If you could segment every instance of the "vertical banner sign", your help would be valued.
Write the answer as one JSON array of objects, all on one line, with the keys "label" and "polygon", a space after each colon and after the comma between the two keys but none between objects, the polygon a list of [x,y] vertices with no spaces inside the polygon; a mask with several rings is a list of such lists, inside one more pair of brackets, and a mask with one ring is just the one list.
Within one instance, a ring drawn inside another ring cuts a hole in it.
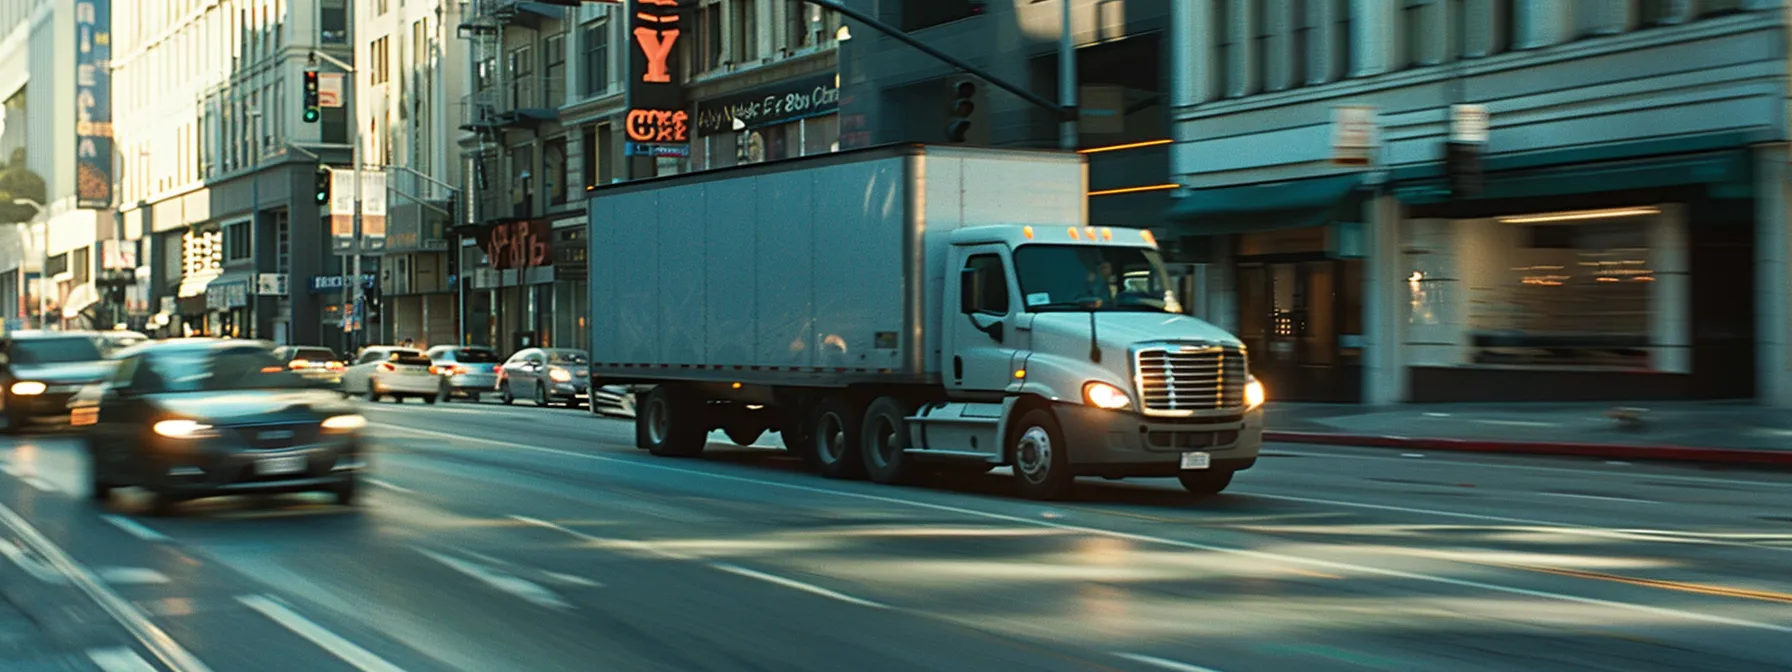
[{"label": "vertical banner sign", "polygon": [[363,171],[362,176],[362,233],[364,244],[368,250],[383,250],[386,234],[387,202],[386,175],[383,171]]},{"label": "vertical banner sign", "polygon": [[625,121],[627,155],[682,157],[689,156],[690,115],[686,109],[684,93],[674,75],[679,71],[677,60],[679,54],[689,50],[676,48],[685,35],[680,0],[628,0],[625,13],[629,17],[629,74],[626,88],[627,110]]},{"label": "vertical banner sign", "polygon": [[75,56],[76,146],[76,187],[77,207],[103,210],[112,206],[112,172],[113,150],[110,91],[110,0],[78,0],[75,4],[76,52]]},{"label": "vertical banner sign", "polygon": [[352,249],[353,245],[354,177],[354,172],[346,169],[331,168],[330,202],[329,206],[333,244],[335,249],[340,251]]}]

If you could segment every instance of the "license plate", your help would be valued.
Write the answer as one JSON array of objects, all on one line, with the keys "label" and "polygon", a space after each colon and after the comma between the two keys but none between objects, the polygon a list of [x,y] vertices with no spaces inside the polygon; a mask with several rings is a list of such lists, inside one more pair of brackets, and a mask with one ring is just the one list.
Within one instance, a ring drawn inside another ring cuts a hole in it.
[{"label": "license plate", "polygon": [[287,457],[278,457],[264,458],[257,461],[255,465],[255,470],[258,475],[277,475],[297,473],[306,471],[307,463],[305,456],[289,456]]},{"label": "license plate", "polygon": [[71,424],[75,426],[84,426],[96,424],[97,420],[98,411],[97,407],[84,407],[71,410]]},{"label": "license plate", "polygon": [[1186,470],[1202,470],[1209,469],[1211,465],[1211,455],[1206,452],[1185,452],[1181,454],[1180,465],[1181,469]]}]

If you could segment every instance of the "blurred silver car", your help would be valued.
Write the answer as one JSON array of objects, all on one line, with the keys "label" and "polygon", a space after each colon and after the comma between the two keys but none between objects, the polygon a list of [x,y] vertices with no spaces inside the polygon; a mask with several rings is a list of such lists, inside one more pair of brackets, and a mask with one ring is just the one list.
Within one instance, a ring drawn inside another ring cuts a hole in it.
[{"label": "blurred silver car", "polygon": [[440,397],[444,402],[453,397],[463,397],[479,402],[484,394],[496,392],[500,369],[503,360],[496,351],[488,347],[475,345],[443,345],[430,348],[426,353],[436,374],[443,378]]}]

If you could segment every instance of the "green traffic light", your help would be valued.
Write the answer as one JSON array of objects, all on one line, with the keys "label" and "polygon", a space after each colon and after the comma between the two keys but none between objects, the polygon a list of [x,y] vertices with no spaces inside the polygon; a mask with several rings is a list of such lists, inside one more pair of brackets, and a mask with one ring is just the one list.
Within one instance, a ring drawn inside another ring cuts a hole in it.
[{"label": "green traffic light", "polygon": [[308,123],[313,123],[318,121],[319,113],[317,109],[305,109],[303,116],[303,120]]}]

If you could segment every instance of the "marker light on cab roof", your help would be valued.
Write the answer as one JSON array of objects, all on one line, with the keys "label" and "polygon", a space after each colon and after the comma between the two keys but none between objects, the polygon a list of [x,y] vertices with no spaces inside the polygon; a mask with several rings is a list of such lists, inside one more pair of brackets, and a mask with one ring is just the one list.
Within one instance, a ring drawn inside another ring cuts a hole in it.
[{"label": "marker light on cab roof", "polygon": [[1026,239],[1031,240],[1034,238],[1034,232],[1033,227],[1029,226],[1025,226],[1023,229],[1023,234]]},{"label": "marker light on cab roof", "polygon": [[1067,231],[1069,236],[1074,240],[1080,240],[1080,234],[1078,230],[1074,227],[1069,227]]},{"label": "marker light on cab roof", "polygon": [[1140,231],[1141,237],[1145,242],[1155,248],[1158,244],[1153,233],[1149,229],[1144,229]]}]

